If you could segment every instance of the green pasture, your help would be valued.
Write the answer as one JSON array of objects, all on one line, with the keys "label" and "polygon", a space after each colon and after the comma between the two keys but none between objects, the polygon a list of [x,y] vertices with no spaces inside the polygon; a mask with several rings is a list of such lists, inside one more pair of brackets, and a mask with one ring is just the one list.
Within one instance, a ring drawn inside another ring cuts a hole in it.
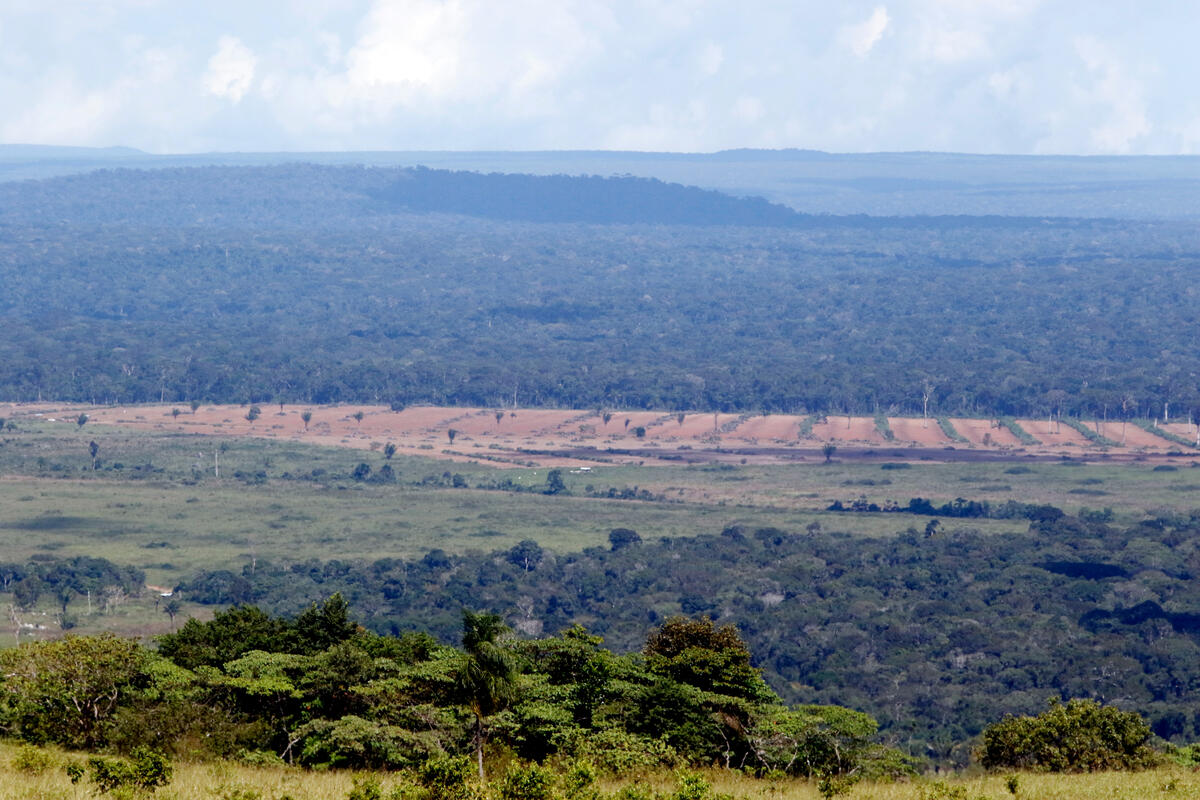
[{"label": "green pasture", "polygon": [[[379,452],[256,439],[207,437],[23,421],[0,442],[0,550],[8,560],[54,555],[92,555],[143,568],[150,583],[167,586],[199,568],[240,568],[257,560],[366,559],[416,556],[436,547],[450,551],[502,549],[526,538],[561,552],[606,545],[608,532],[617,526],[635,529],[644,537],[672,537],[717,532],[733,524],[801,531],[816,522],[822,530],[877,537],[924,526],[928,519],[904,514],[835,514],[823,510],[835,500],[865,499],[881,504],[921,496],[940,503],[956,499],[1049,503],[1067,510],[1112,508],[1120,520],[1132,520],[1165,510],[1184,512],[1200,506],[1200,472],[1186,463],[1168,472],[1149,463],[1083,465],[1073,462],[946,464],[916,462],[906,467],[844,461],[785,465],[595,466],[591,471],[561,470],[568,494],[545,495],[547,469],[500,469],[488,463],[471,464],[401,456],[388,460]],[[965,526],[1000,534],[1026,529],[1023,520],[942,520],[944,529]],[[363,462],[375,473],[390,463],[395,482],[355,481],[350,475]],[[93,472],[88,444],[98,443],[99,468]],[[608,491],[650,499],[610,499]],[[478,489],[506,483],[510,489]]]}]

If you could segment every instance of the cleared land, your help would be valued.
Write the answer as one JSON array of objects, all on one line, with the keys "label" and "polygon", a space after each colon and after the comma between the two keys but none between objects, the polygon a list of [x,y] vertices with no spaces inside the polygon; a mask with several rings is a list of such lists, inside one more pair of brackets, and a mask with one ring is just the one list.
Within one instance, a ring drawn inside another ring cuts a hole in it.
[{"label": "cleared land", "polygon": [[[881,456],[879,448],[899,448],[882,455],[887,458],[957,461],[999,457],[1025,458],[1066,457],[1088,460],[1143,457],[1200,456],[1200,452],[1127,423],[1099,425],[1118,446],[1098,447],[1068,425],[1028,419],[1018,421],[1040,444],[1024,446],[1009,430],[986,419],[954,418],[951,424],[970,444],[953,444],[932,420],[889,418],[894,440],[886,441],[870,417],[830,416],[813,424],[809,436],[800,436],[804,415],[683,414],[660,412],[612,412],[608,422],[596,410],[496,409],[416,407],[395,411],[380,406],[263,406],[257,420],[247,420],[248,406],[204,406],[194,412],[176,406],[92,407],[45,405],[9,405],[1,410],[11,418],[34,419],[70,427],[83,412],[93,425],[116,425],[156,432],[257,438],[377,451],[391,442],[399,452],[461,462],[482,460],[496,466],[586,467],[601,463],[667,464],[673,461],[783,463],[822,458],[820,448],[827,442],[844,449],[841,458]],[[1169,429],[1178,436],[1194,435],[1190,426],[1176,424]]]},{"label": "cleared land", "polygon": [[[454,552],[503,549],[529,538],[559,553],[607,545],[609,530],[628,527],[654,538],[716,533],[731,525],[875,537],[923,527],[929,518],[910,514],[827,512],[833,501],[902,505],[919,496],[940,505],[957,499],[1050,504],[1068,511],[1111,509],[1117,521],[1132,522],[1167,509],[1189,514],[1200,491],[1200,454],[1167,456],[1180,446],[1128,424],[1127,432],[1155,448],[951,446],[935,420],[892,418],[896,441],[882,445],[872,419],[852,417],[850,432],[866,440],[840,440],[831,463],[825,463],[818,438],[800,439],[801,417],[689,414],[681,425],[676,414],[616,411],[607,424],[592,411],[523,410],[498,412],[485,409],[411,408],[399,413],[380,408],[314,408],[306,430],[299,407],[263,406],[260,418],[249,422],[246,407],[205,407],[174,414],[170,407],[80,408],[8,406],[0,414],[16,425],[0,435],[0,560],[20,562],[86,555],[140,567],[150,587],[171,588],[201,569],[243,570],[259,563],[419,557],[435,547]],[[170,626],[150,591],[100,616],[80,614],[80,631],[159,632]],[[941,519],[944,529],[967,527],[999,535],[1026,530],[1024,519]],[[48,598],[27,622],[47,626],[21,635],[55,635],[52,603]],[[991,432],[994,442],[1012,434],[983,420],[954,420],[958,432]],[[560,468],[565,492],[548,496],[548,472]],[[356,480],[352,475],[362,464],[376,477],[389,466],[391,480]],[[844,434],[846,418],[831,417],[823,426]],[[208,613],[190,603],[183,616]],[[389,441],[398,447],[391,459],[383,451]],[[96,442],[98,461],[93,471],[91,443]]]}]

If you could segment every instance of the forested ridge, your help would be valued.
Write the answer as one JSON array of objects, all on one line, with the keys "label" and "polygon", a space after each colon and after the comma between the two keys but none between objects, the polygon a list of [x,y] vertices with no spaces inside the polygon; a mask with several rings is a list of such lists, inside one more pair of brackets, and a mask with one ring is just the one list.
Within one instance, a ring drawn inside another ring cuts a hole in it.
[{"label": "forested ridge", "polygon": [[[537,222],[475,218],[462,192],[440,207],[402,208],[395,195],[406,181],[422,183],[426,196],[470,182],[476,200],[514,177],[293,165],[146,171],[119,170],[0,186],[0,316],[10,333],[0,345],[0,393],[12,400],[56,399],[88,402],[205,401],[375,402],[790,411],[914,412],[928,380],[937,413],[1039,415],[1050,410],[1095,417],[1190,413],[1199,403],[1200,360],[1189,339],[1198,321],[1193,286],[1200,240],[1193,226],[1170,222],[997,218],[807,218],[767,205],[640,179],[537,179],[591,196],[598,222]],[[610,221],[632,198],[679,216],[683,197],[696,203],[690,224]],[[715,219],[745,220],[761,211],[790,220],[787,224],[713,225]],[[519,183],[529,213],[538,212],[538,183]]]}]

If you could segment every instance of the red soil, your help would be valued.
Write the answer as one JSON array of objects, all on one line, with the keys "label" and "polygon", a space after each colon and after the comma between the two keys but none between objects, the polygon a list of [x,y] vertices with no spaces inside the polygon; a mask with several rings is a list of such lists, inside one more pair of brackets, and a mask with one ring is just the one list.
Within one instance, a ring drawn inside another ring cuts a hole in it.
[{"label": "red soil", "polygon": [[953,444],[952,440],[945,435],[935,419],[924,420],[917,418],[908,418],[890,417],[888,421],[897,441],[903,443],[915,443],[922,446],[944,446]]},{"label": "red soil", "polygon": [[829,415],[824,422],[820,422],[813,425],[812,432],[816,439],[821,441],[856,442],[867,444],[886,444],[886,441],[876,428],[874,418],[864,417],[852,417]]},{"label": "red soil", "polygon": [[[845,447],[905,447],[944,448],[953,444],[932,418],[925,427],[920,418],[889,418],[895,441],[888,443],[876,430],[873,417],[856,417],[832,416],[813,426],[812,438],[798,439],[802,415],[743,416],[719,413],[714,422],[723,432],[716,436],[712,413],[687,413],[681,426],[675,413],[647,411],[615,412],[607,425],[593,410],[507,409],[498,423],[495,409],[412,407],[399,412],[376,406],[320,407],[261,405],[261,416],[252,423],[246,419],[247,406],[204,406],[194,414],[186,407],[151,406],[94,408],[56,404],[7,405],[0,416],[39,418],[73,426],[79,413],[87,413],[91,424],[108,424],[185,433],[282,439],[332,446],[381,449],[389,441],[402,453],[455,460],[484,460],[498,466],[535,465],[585,466],[600,458],[616,462],[666,463],[683,452],[691,460],[745,460],[749,463],[774,463],[812,456],[822,442],[831,441]],[[972,443],[955,445],[957,450],[977,449],[983,452],[1022,447],[1008,429],[991,427],[987,419],[954,419],[951,424]],[[1057,455],[1066,447],[1094,453],[1083,436],[1066,425],[1048,434],[1045,420],[1024,420],[1019,424],[1044,444],[1023,449],[1030,454]],[[1180,446],[1131,425],[1126,426],[1127,448],[1115,448],[1113,452],[1163,452]],[[1101,434],[1120,443],[1121,422],[1103,424]],[[1176,422],[1166,430],[1193,439],[1193,427]],[[300,415],[307,410],[312,415],[307,430]],[[634,436],[638,426],[647,430],[644,439]],[[449,442],[448,430],[456,430],[454,443]]]},{"label": "red soil", "polygon": [[1179,445],[1140,428],[1132,423],[1110,423],[1105,427],[1109,438],[1126,447],[1134,449],[1156,450],[1177,449]]},{"label": "red soil", "polygon": [[[977,446],[987,446],[1016,448],[1021,446],[1020,442],[1006,427],[992,427],[992,423],[986,419],[962,419],[956,418],[951,420],[951,424],[960,435],[968,439],[970,443]],[[985,445],[985,436],[989,444]]]},{"label": "red soil", "polygon": [[1057,447],[1081,447],[1090,445],[1089,441],[1080,433],[1070,426],[1057,422],[1051,423],[1047,420],[1022,419],[1016,422],[1028,433],[1046,446]]}]

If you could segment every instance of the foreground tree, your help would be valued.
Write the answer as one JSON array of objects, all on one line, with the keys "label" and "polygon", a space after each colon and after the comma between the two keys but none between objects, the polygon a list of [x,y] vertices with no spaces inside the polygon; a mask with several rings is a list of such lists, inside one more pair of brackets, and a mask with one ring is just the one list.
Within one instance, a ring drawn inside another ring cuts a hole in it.
[{"label": "foreground tree", "polygon": [[461,699],[474,718],[473,745],[480,779],[484,780],[483,752],[487,736],[487,720],[512,702],[516,695],[516,668],[512,652],[496,640],[509,630],[499,615],[487,613],[477,613],[464,608],[462,645],[464,649],[457,682]]},{"label": "foreground tree", "polygon": [[0,707],[8,711],[9,730],[30,741],[54,743],[69,747],[89,749],[105,746],[113,718],[120,707],[146,680],[145,669],[149,655],[135,640],[103,635],[94,637],[67,636],[62,640],[38,643],[0,652],[0,673],[5,677],[0,686]]}]

